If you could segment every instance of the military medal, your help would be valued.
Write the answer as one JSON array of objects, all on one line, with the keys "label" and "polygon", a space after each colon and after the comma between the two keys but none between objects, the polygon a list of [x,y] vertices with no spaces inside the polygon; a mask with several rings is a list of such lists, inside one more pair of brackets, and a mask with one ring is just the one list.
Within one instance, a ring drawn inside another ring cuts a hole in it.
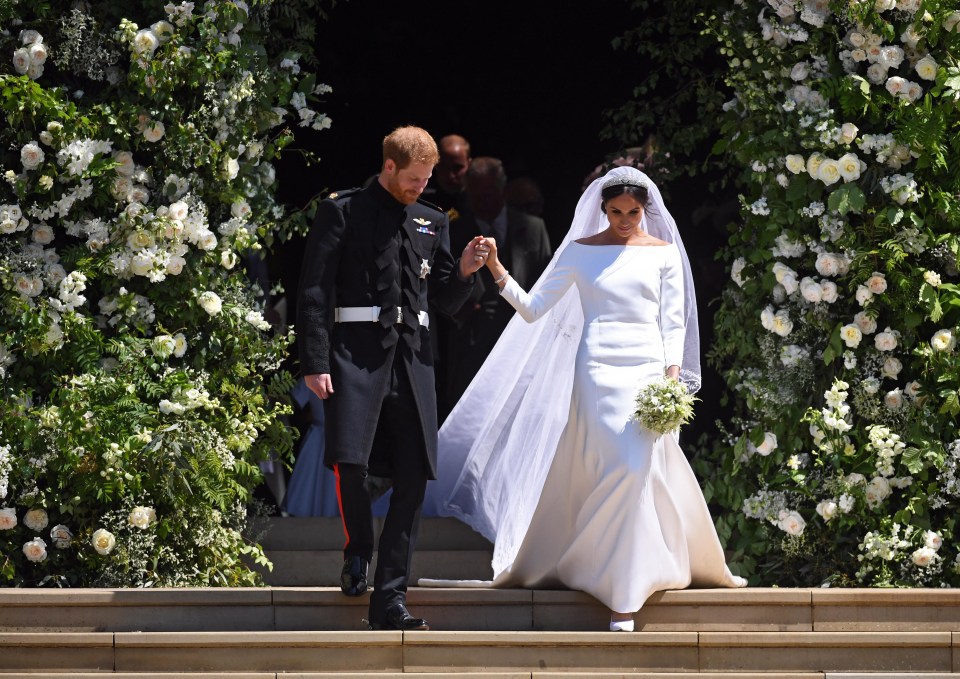
[{"label": "military medal", "polygon": [[423,259],[420,266],[420,270],[419,277],[424,280],[431,271],[431,267],[427,259]]}]

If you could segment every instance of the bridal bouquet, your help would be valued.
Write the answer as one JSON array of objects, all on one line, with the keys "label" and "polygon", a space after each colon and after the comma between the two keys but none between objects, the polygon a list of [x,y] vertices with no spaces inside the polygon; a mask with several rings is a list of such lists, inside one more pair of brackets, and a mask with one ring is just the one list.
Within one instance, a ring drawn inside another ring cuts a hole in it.
[{"label": "bridal bouquet", "polygon": [[694,403],[699,400],[689,393],[685,385],[678,381],[670,378],[662,378],[643,386],[636,397],[636,409],[633,418],[646,428],[661,434],[675,430],[692,419]]}]

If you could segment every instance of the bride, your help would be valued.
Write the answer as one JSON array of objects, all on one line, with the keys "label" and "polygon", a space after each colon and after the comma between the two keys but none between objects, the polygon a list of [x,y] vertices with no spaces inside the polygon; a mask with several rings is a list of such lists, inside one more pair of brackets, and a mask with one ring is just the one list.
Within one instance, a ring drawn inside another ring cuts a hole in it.
[{"label": "bride", "polygon": [[621,167],[594,181],[580,199],[571,228],[550,266],[528,295],[498,260],[496,240],[486,237],[487,264],[505,299],[519,311],[440,431],[440,479],[427,494],[435,512],[457,517],[494,542],[494,587],[567,588],[588,592],[611,609],[611,631],[633,631],[633,615],[654,591],[695,586],[741,587],[747,583],[730,572],[699,486],[674,434],[659,435],[631,420],[635,395],[641,386],[665,375],[685,382],[692,392],[700,387],[700,368],[696,306],[690,267],[675,225],[653,181],[635,168]]}]

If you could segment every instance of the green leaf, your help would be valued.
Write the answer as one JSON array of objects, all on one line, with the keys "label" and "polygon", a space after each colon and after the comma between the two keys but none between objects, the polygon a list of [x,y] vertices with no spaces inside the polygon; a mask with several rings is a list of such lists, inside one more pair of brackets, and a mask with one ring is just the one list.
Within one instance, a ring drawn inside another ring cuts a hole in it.
[{"label": "green leaf", "polygon": [[862,190],[857,186],[853,184],[847,184],[837,189],[831,193],[828,199],[828,206],[830,210],[840,214],[845,215],[851,212],[858,213],[862,212],[866,202],[866,198]]},{"label": "green leaf", "polygon": [[923,468],[923,464],[921,458],[921,451],[917,448],[911,447],[906,449],[902,452],[901,459],[904,466],[909,470],[911,474],[918,474]]}]

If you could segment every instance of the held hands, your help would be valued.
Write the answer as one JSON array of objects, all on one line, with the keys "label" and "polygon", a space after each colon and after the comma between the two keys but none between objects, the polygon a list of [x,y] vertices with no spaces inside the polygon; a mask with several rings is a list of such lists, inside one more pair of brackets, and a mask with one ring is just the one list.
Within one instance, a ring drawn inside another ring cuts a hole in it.
[{"label": "held hands", "polygon": [[680,367],[676,365],[670,365],[666,370],[666,376],[674,380],[679,380]]},{"label": "held hands", "polygon": [[304,377],[305,382],[308,387],[314,393],[321,399],[325,400],[331,396],[334,392],[332,385],[331,374],[311,374]]},{"label": "held hands", "polygon": [[466,245],[461,256],[459,265],[461,278],[466,279],[481,268],[487,263],[487,258],[490,251],[489,246],[483,244],[484,237],[480,236],[476,236]]}]

